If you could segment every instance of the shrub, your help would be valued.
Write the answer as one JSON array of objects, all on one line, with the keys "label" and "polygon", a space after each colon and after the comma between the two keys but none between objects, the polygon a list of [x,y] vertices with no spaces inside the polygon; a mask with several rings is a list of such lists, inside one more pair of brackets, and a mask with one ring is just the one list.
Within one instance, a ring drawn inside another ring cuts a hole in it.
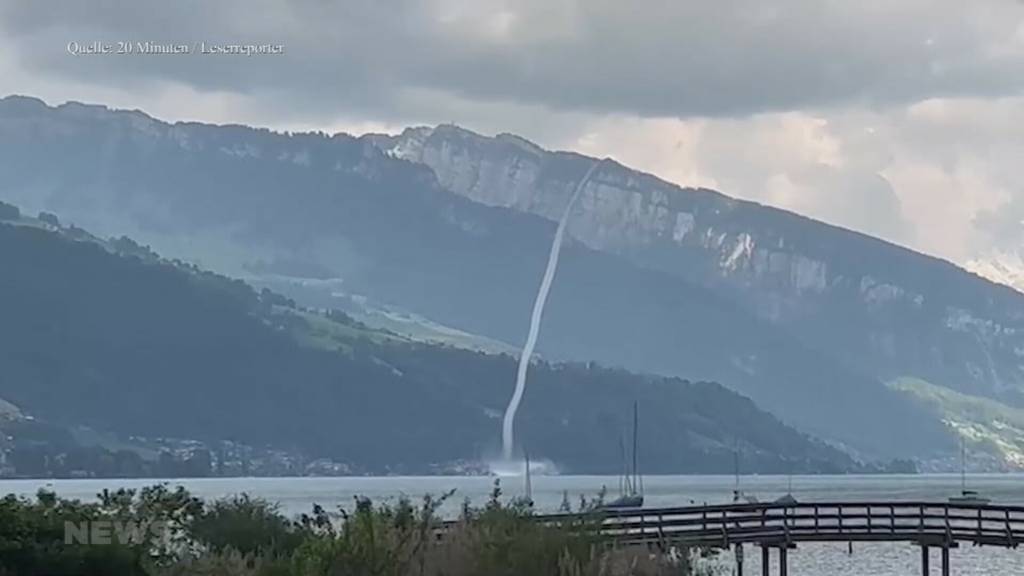
[{"label": "shrub", "polygon": [[304,535],[294,524],[280,514],[278,507],[260,499],[255,499],[246,494],[236,496],[214,502],[191,522],[189,534],[195,542],[216,553],[235,552],[248,556],[261,554],[273,557],[290,555],[302,542]]},{"label": "shrub", "polygon": [[[691,574],[692,559],[688,550],[680,555],[652,554],[643,549],[616,549],[599,538],[600,514],[584,499],[576,514],[566,514],[561,522],[538,522],[531,503],[522,499],[504,503],[497,482],[490,499],[481,509],[466,504],[458,521],[442,523],[436,511],[453,493],[436,498],[427,496],[415,505],[405,497],[390,505],[357,498],[351,511],[341,509],[333,516],[319,506],[294,521],[284,517],[276,506],[244,494],[206,504],[183,489],[170,490],[166,485],[104,493],[92,504],[59,499],[51,493],[40,493],[34,501],[10,496],[0,501],[0,575],[96,576],[113,574],[132,576],[650,576]],[[149,538],[137,543],[88,546],[64,545],[64,521],[78,522],[102,518],[164,523],[171,531],[163,538]]]},{"label": "shrub", "polygon": [[97,546],[75,542],[65,543],[65,522],[78,526],[91,521],[110,518],[96,505],[58,499],[51,493],[40,491],[34,501],[8,496],[0,501],[0,576],[38,575],[59,576],[103,576],[114,574],[129,576],[146,574],[144,564],[148,557],[145,545],[123,544],[115,540],[108,545]]}]

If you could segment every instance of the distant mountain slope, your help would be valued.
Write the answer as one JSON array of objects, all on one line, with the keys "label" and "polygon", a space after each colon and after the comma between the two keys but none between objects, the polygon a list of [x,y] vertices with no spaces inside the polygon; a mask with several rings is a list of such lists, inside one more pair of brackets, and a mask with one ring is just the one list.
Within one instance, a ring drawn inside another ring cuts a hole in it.
[{"label": "distant mountain slope", "polygon": [[[970,456],[968,468],[973,471],[1017,471],[1024,467],[1024,410],[1006,405],[992,399],[967,395],[914,378],[901,378],[889,384],[895,388],[913,395],[934,411],[963,437]],[[958,454],[947,466],[940,468],[959,467],[960,462]]]},{"label": "distant mountain slope", "polygon": [[[399,158],[401,146],[382,152],[388,141],[373,137],[278,134],[246,127],[162,123],[143,114],[72,103],[53,108],[37,100],[13,97],[0,101],[0,198],[12,199],[31,211],[51,209],[70,221],[105,235],[128,234],[168,254],[232,275],[315,278],[332,282],[319,296],[291,293],[322,306],[338,293],[405,309],[458,329],[515,345],[521,342],[555,225],[546,216],[566,199],[558,186],[579,179],[591,161],[571,154],[532,168],[538,149],[516,138],[501,138],[498,158],[519,158],[496,174],[540,174],[541,180],[520,179],[517,194],[536,198],[546,209],[537,214],[481,203],[485,198],[470,198],[441,170]],[[864,345],[853,340],[849,352],[833,353],[852,331],[829,332],[829,324],[874,322],[881,312],[864,315],[859,307],[838,307],[845,315],[828,313],[831,295],[818,290],[821,262],[754,250],[748,259],[742,249],[732,262],[769,272],[733,284],[717,260],[699,259],[708,250],[692,238],[713,238],[712,248],[727,251],[726,236],[762,225],[757,207],[736,203],[710,191],[699,191],[670,200],[691,203],[723,222],[721,235],[691,232],[686,216],[674,215],[660,237],[651,229],[651,244],[615,249],[612,241],[651,217],[661,223],[669,214],[644,205],[641,192],[630,195],[638,202],[600,213],[610,224],[594,228],[605,243],[594,243],[577,231],[591,220],[574,216],[573,234],[588,241],[566,244],[540,339],[540,353],[554,359],[594,360],[635,370],[721,382],[748,395],[790,424],[870,455],[917,456],[952,446],[940,421],[881,383],[877,363],[862,363]],[[606,191],[625,176],[639,186],[656,180],[615,167],[599,172],[580,205],[595,215],[593,190]],[[763,314],[762,300],[805,313],[794,316]],[[883,278],[870,288],[885,311],[887,288]],[[913,309],[909,322],[893,316],[894,330],[915,333]],[[504,194],[499,181],[471,189]],[[773,210],[778,226],[800,218]],[[496,386],[511,388],[511,370]],[[443,133],[414,132],[436,140]],[[820,304],[803,308],[801,297]],[[672,236],[685,241],[677,252]],[[891,248],[875,241],[880,254]]]},{"label": "distant mountain slope", "polygon": [[[512,358],[409,342],[388,334],[371,331],[339,315],[327,317],[300,309],[271,292],[258,293],[242,282],[166,261],[127,239],[104,243],[80,230],[57,227],[35,219],[0,221],[0,396],[27,413],[66,426],[81,424],[127,436],[224,439],[301,451],[311,457],[330,457],[363,470],[425,472],[440,463],[480,458],[497,450],[500,419],[515,366]],[[859,470],[848,456],[785,426],[746,399],[718,385],[642,376],[593,366],[538,364],[520,416],[521,439],[536,457],[550,458],[571,471],[615,473],[620,467],[617,443],[637,399],[643,411],[642,450],[648,472],[729,471],[734,447],[742,450],[745,468],[764,472]]]},{"label": "distant mountain slope", "polygon": [[[914,374],[951,388],[1024,405],[1024,295],[978,277],[950,264],[873,238],[751,202],[737,201],[711,190],[682,188],[621,166],[602,171],[581,197],[569,229],[570,235],[595,250],[621,255],[631,262],[719,290],[773,324],[784,327],[814,347],[883,378]],[[564,207],[576,183],[577,164],[592,161],[574,154],[549,152],[509,134],[490,139],[452,126],[409,129],[397,137],[375,137],[377,144],[394,155],[431,166],[443,187],[487,205],[505,207],[554,219]]]}]

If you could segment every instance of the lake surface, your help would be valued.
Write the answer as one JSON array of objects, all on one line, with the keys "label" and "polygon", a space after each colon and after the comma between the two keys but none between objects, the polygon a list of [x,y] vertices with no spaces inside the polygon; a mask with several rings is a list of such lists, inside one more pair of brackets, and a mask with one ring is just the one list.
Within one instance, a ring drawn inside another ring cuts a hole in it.
[{"label": "lake surface", "polygon": [[[315,502],[330,510],[340,507],[352,508],[354,497],[363,496],[382,501],[394,501],[403,495],[416,499],[426,494],[439,495],[454,488],[455,494],[446,504],[441,513],[455,515],[467,497],[474,504],[484,504],[493,487],[494,479],[486,477],[353,477],[349,478],[220,478],[165,480],[0,480],[0,494],[32,495],[41,488],[48,488],[67,498],[91,500],[104,488],[139,487],[164,482],[174,486],[183,485],[195,495],[212,499],[244,492],[279,504],[284,513],[292,515],[308,511]],[[905,500],[944,500],[960,490],[960,475],[836,476],[743,476],[739,488],[765,502],[786,493],[791,485],[793,494],[799,501],[900,499]],[[805,544],[790,553],[790,573],[794,576],[919,576],[920,549],[908,544],[855,544],[852,556],[844,544]],[[724,503],[730,501],[735,479],[730,476],[653,476],[643,478],[647,506],[673,506],[694,503]],[[618,490],[618,478],[603,476],[533,476],[533,497],[539,511],[556,511],[566,495],[575,508],[581,495],[592,499],[605,487],[613,498]],[[967,546],[950,551],[953,575],[1024,575],[1024,549],[976,548]],[[997,503],[1024,504],[1024,475],[992,475],[968,475],[968,487],[977,490]],[[522,477],[503,477],[500,482],[505,498],[523,495],[524,484]],[[760,574],[760,553],[748,547],[745,574]],[[723,554],[720,560],[730,574],[732,554]],[[938,550],[930,563],[934,574],[939,574]]]}]

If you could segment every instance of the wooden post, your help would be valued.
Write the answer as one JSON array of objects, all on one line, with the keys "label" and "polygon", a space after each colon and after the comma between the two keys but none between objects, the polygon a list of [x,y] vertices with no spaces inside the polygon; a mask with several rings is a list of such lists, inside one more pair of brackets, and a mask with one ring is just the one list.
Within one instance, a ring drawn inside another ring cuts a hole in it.
[{"label": "wooden post", "polygon": [[762,576],[770,576],[770,548],[766,545],[762,544]]},{"label": "wooden post", "polygon": [[949,551],[949,547],[944,545],[942,548],[942,576],[950,576]]},{"label": "wooden post", "polygon": [[743,544],[735,544],[736,569],[737,567],[736,576],[743,576],[744,571],[743,569],[744,561]]},{"label": "wooden post", "polygon": [[780,560],[780,573],[779,571],[780,576],[788,576],[788,548],[785,544],[779,548]]},{"label": "wooden post", "polygon": [[930,562],[929,551],[929,547],[922,544],[921,549],[921,556],[922,576],[929,576],[930,571],[929,560]]}]

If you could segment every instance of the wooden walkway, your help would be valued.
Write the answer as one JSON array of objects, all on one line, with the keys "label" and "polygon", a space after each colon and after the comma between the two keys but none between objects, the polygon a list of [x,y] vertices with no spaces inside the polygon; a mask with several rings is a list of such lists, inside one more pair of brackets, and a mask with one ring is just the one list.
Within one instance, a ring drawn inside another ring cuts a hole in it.
[{"label": "wooden walkway", "polygon": [[[724,548],[752,545],[762,547],[763,573],[767,576],[769,552],[774,548],[780,556],[780,575],[788,575],[787,551],[802,542],[908,542],[921,547],[923,574],[928,574],[931,547],[940,549],[943,576],[949,576],[949,549],[964,544],[1015,548],[1024,541],[1024,506],[937,502],[878,501],[874,502],[830,502],[739,504],[601,511],[593,521],[597,522],[602,535],[618,543],[656,546],[664,550],[679,546],[698,546]],[[578,514],[539,516],[540,521],[555,523],[579,518]]]}]

